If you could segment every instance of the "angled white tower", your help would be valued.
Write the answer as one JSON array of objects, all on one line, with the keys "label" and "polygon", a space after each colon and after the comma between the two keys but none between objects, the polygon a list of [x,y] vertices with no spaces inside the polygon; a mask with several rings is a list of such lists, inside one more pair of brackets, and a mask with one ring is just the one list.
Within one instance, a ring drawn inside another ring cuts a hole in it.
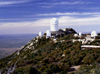
[{"label": "angled white tower", "polygon": [[91,33],[91,37],[93,37],[97,36],[97,35],[96,31],[92,31]]},{"label": "angled white tower", "polygon": [[52,18],[50,22],[50,30],[53,31],[58,31],[58,19],[56,18]]},{"label": "angled white tower", "polygon": [[81,31],[80,33],[79,31],[79,37],[83,36],[82,35]]},{"label": "angled white tower", "polygon": [[46,38],[51,37],[51,32],[52,31],[48,30],[46,32]]},{"label": "angled white tower", "polygon": [[41,37],[43,36],[43,32],[40,31],[39,34],[40,38]]}]

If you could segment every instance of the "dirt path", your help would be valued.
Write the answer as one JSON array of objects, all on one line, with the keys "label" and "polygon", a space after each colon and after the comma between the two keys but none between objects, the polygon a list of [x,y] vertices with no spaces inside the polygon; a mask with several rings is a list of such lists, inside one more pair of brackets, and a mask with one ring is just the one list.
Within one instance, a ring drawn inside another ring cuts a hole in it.
[{"label": "dirt path", "polygon": [[69,74],[76,71],[80,68],[80,65],[76,66],[74,66],[70,67],[68,74]]}]

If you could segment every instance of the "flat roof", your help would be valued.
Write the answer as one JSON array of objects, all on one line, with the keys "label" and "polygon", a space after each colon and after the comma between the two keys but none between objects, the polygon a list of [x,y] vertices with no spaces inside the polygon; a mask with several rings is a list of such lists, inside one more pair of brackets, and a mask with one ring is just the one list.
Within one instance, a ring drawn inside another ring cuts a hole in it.
[{"label": "flat roof", "polygon": [[92,45],[82,45],[81,48],[100,48],[100,46]]}]

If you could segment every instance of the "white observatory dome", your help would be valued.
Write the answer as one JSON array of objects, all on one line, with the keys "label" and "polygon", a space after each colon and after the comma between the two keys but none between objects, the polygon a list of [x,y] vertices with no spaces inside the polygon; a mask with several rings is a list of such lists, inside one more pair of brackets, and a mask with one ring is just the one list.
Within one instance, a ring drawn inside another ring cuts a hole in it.
[{"label": "white observatory dome", "polygon": [[58,31],[58,19],[56,18],[52,18],[50,22],[50,30],[53,31]]},{"label": "white observatory dome", "polygon": [[74,34],[74,37],[78,37],[78,34]]},{"label": "white observatory dome", "polygon": [[40,38],[41,37],[43,36],[43,32],[40,31],[39,34]]},{"label": "white observatory dome", "polygon": [[97,36],[97,35],[96,31],[92,31],[91,33],[91,37],[93,37]]},{"label": "white observatory dome", "polygon": [[51,37],[51,31],[49,30],[46,31],[46,35],[47,39],[49,37]]}]

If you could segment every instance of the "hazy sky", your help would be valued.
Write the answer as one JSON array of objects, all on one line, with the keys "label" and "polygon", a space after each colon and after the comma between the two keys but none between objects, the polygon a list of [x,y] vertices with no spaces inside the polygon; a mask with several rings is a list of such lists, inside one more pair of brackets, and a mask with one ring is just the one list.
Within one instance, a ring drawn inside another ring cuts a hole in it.
[{"label": "hazy sky", "polygon": [[91,32],[93,30],[97,30],[95,31],[100,32],[100,0],[0,0],[0,34],[18,34],[38,33],[40,31],[46,32],[44,31],[49,29],[49,27],[51,18],[55,17],[59,19],[59,28],[67,28],[71,27],[75,29],[78,32]]}]

